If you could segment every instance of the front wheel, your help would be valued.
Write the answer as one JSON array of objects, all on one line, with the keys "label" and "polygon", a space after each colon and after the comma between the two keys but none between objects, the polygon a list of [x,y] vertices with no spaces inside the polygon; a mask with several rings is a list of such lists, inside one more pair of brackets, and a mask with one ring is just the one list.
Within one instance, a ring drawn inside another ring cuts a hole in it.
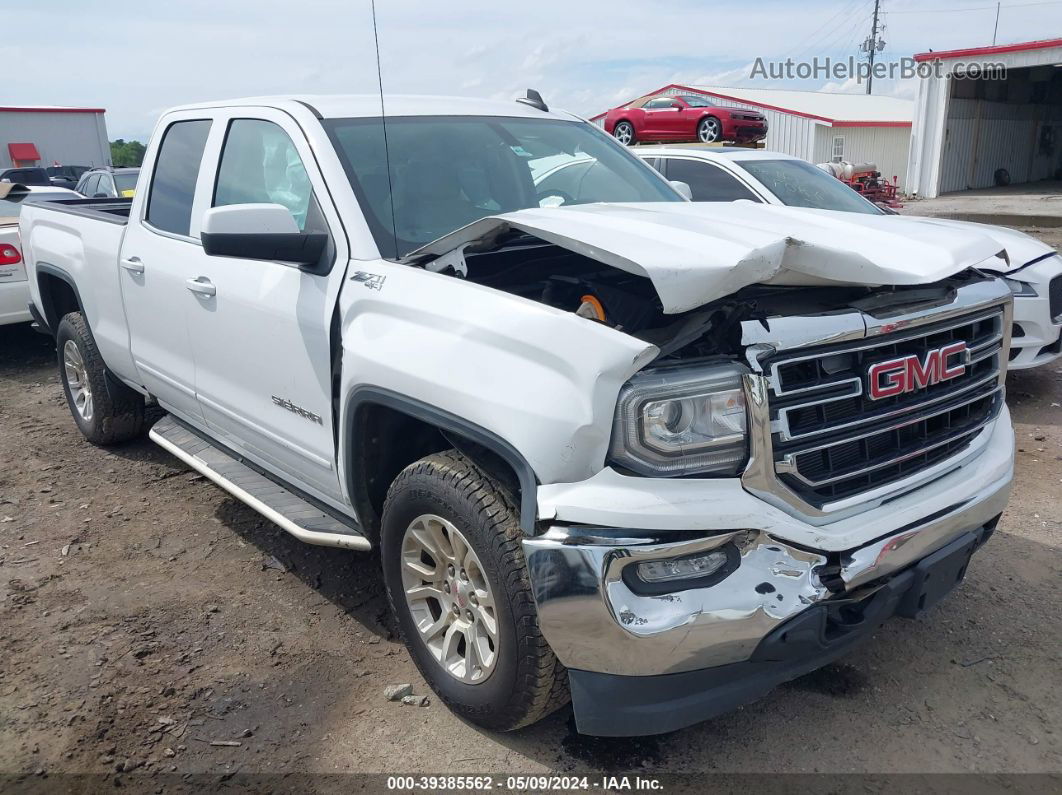
[{"label": "front wheel", "polygon": [[109,445],[129,440],[141,434],[144,423],[144,399],[141,395],[109,375],[87,323],[80,312],[72,312],[64,316],[58,325],[56,338],[60,376],[66,398],[75,422],[87,440],[97,445]]},{"label": "front wheel", "polygon": [[722,129],[719,120],[714,117],[710,116],[701,120],[698,126],[697,133],[698,139],[703,143],[713,143],[719,140],[721,135]]},{"label": "front wheel", "polygon": [[511,731],[541,719],[569,701],[566,671],[541,635],[521,545],[522,535],[514,500],[504,487],[493,482],[455,450],[424,457],[401,472],[390,487],[382,514],[381,545],[385,585],[404,641],[421,674],[441,700],[457,714],[485,728],[498,731]]}]

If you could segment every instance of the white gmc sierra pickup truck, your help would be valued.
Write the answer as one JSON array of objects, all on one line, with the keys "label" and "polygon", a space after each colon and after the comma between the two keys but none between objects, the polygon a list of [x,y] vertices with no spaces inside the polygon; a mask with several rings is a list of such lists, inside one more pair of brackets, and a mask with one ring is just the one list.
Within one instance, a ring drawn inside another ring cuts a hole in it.
[{"label": "white gmc sierra pickup truck", "polygon": [[897,219],[740,204],[698,206],[594,126],[531,98],[515,104],[422,97],[378,98],[309,96],[242,100],[177,108],[163,115],[149,145],[135,198],[27,205],[20,222],[36,321],[56,338],[61,379],[75,422],[90,442],[118,443],[142,432],[147,400],[169,412],[149,433],[158,444],[303,541],[358,550],[379,549],[384,583],[411,656],[440,698],[461,715],[491,730],[517,729],[572,700],[579,730],[604,736],[664,732],[719,714],[840,656],[892,615],[917,616],[961,581],[973,552],[989,538],[1009,497],[1014,441],[1004,395],[1012,297],[1006,284],[977,270],[1007,256],[987,237]]}]

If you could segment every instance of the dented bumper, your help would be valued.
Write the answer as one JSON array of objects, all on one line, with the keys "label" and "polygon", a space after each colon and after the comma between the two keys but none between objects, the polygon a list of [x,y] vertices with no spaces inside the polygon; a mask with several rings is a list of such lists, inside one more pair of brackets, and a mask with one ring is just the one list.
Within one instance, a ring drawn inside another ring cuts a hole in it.
[{"label": "dented bumper", "polygon": [[[690,670],[747,659],[762,638],[778,625],[831,594],[815,571],[828,563],[826,555],[799,550],[758,531],[742,531],[676,541],[673,533],[639,534],[617,530],[571,527],[554,529],[523,544],[538,608],[540,628],[560,660],[569,668],[624,675],[651,675]],[[721,580],[710,586],[698,588],[659,593],[641,585],[635,569],[643,562],[676,558],[726,547],[735,551]]]},{"label": "dented bumper", "polygon": [[989,539],[995,527],[994,521],[965,533],[914,565],[879,583],[815,603],[764,635],[746,660],[688,671],[652,676],[629,676],[570,669],[569,674],[575,716],[580,733],[602,736],[638,736],[672,731],[710,718],[762,697],[778,685],[822,667],[847,653],[894,615],[913,618],[934,605],[962,580],[972,554]]},{"label": "dented bumper", "polygon": [[[921,493],[920,519],[904,523],[905,511],[892,504],[892,527],[854,548],[813,550],[782,541],[776,532],[784,527],[730,530],[718,528],[727,506],[703,514],[705,529],[630,530],[597,526],[556,524],[547,532],[523,543],[542,633],[570,674],[576,717],[582,732],[593,734],[641,734],[668,731],[703,720],[764,694],[777,684],[828,663],[893,614],[913,615],[939,599],[946,591],[925,591],[919,571],[946,556],[946,569],[935,569],[935,582],[956,583],[965,572],[965,560],[991,534],[1010,493],[1010,435],[1006,433],[995,451],[960,470],[983,485],[972,495],[968,484],[957,500],[942,481]],[[726,549],[727,564],[711,577],[649,588],[639,574],[639,564],[705,554]],[[837,625],[841,615],[853,620],[852,626]],[[803,638],[799,646],[785,644],[787,638]]]}]

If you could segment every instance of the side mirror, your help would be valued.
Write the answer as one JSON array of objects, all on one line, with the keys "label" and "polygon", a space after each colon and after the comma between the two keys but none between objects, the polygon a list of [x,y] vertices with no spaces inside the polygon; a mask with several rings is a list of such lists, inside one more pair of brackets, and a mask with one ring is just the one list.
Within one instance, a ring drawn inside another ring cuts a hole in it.
[{"label": "side mirror", "polygon": [[681,102],[680,102],[676,100],[671,103],[671,107],[675,109],[682,110],[684,107]]},{"label": "side mirror", "polygon": [[322,233],[308,233],[300,231],[290,211],[280,204],[264,203],[230,205],[212,208],[204,213],[200,234],[203,249],[208,255],[260,260],[272,260],[302,265],[313,265],[319,261],[327,245],[329,235]]},{"label": "side mirror", "polygon": [[692,190],[688,184],[682,181],[674,180],[670,180],[669,183],[674,189],[689,201],[693,200]]}]

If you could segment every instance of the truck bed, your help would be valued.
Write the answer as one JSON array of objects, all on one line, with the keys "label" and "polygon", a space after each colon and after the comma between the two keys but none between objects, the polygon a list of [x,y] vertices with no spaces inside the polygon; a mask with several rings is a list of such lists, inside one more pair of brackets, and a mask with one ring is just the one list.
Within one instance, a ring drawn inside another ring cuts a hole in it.
[{"label": "truck bed", "polygon": [[[23,256],[29,276],[31,298],[38,307],[44,307],[40,295],[41,285],[57,279],[76,288],[79,303],[101,353],[113,370],[128,373],[136,373],[129,348],[129,335],[122,302],[121,270],[119,260],[131,207],[131,199],[75,199],[70,200],[25,202],[20,216],[19,231],[23,246]],[[49,323],[58,324],[59,317],[45,317]]]},{"label": "truck bed", "polygon": [[114,224],[125,225],[128,220],[132,198],[83,198],[33,202],[26,202],[26,206],[31,205],[99,220]]}]

